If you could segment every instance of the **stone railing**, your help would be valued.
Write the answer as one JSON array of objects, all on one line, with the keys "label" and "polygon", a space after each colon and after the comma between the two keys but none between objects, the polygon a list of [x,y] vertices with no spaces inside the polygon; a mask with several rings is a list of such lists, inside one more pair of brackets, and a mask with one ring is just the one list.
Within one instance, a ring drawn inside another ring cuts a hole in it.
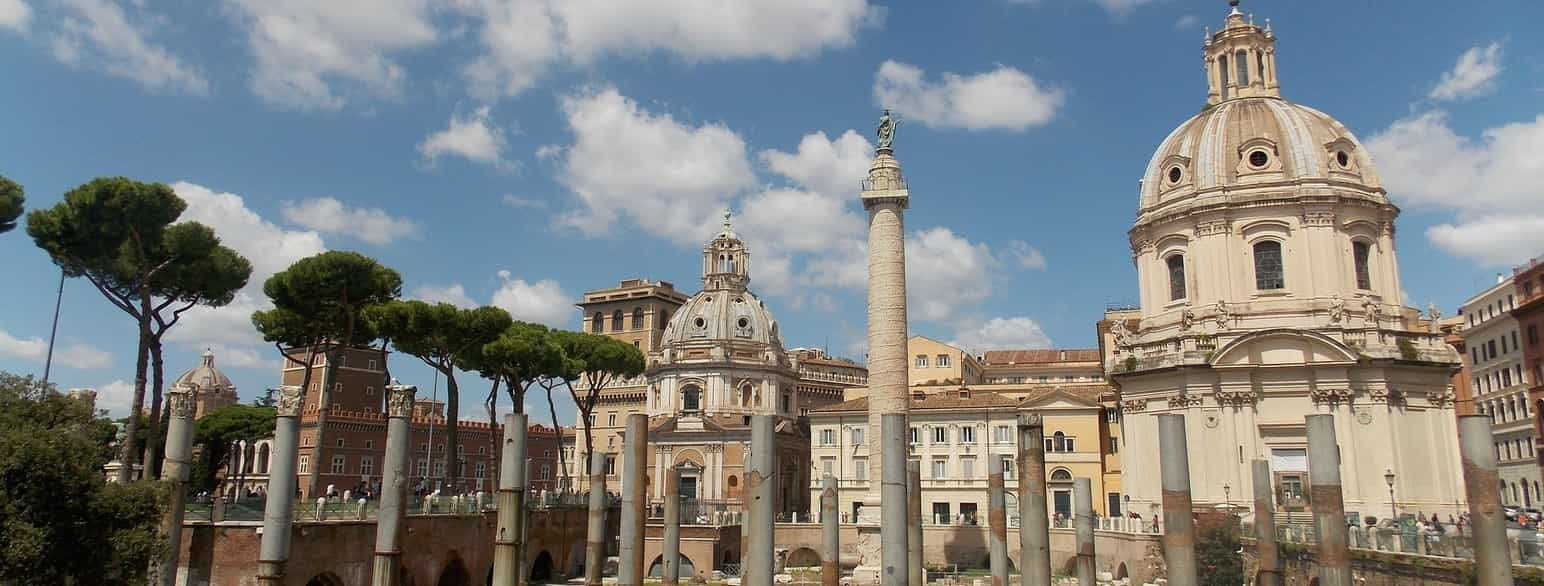
[{"label": "stone railing", "polygon": [[[1348,526],[1348,543],[1351,549],[1457,559],[1473,559],[1474,554],[1470,535],[1464,532],[1465,526],[1444,525],[1440,532],[1426,528],[1379,526]],[[1531,529],[1509,528],[1507,532],[1508,549],[1515,564],[1544,566],[1544,534]],[[1277,525],[1278,542],[1312,547],[1316,544],[1315,529],[1311,524],[1293,524]],[[1253,529],[1245,529],[1245,536],[1253,535]]]}]

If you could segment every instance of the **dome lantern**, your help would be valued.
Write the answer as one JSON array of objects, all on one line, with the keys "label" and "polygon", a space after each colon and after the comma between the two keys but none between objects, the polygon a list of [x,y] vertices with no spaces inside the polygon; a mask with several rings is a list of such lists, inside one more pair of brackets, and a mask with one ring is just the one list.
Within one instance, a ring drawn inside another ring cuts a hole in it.
[{"label": "dome lantern", "polygon": [[749,285],[749,252],[744,243],[732,229],[730,220],[732,214],[726,210],[723,215],[723,229],[703,248],[703,286],[705,290],[744,289]]},{"label": "dome lantern", "polygon": [[1203,44],[1204,65],[1207,72],[1208,89],[1207,104],[1214,105],[1227,100],[1249,97],[1280,97],[1276,71],[1274,37],[1268,25],[1263,30],[1238,10],[1238,0],[1231,0],[1231,9],[1223,28],[1214,34],[1209,34]]}]

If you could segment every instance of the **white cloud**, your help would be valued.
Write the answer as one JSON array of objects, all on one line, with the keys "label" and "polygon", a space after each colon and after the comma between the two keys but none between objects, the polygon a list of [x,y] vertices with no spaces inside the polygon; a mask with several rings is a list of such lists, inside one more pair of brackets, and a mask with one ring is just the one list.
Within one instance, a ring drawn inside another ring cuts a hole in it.
[{"label": "white cloud", "polygon": [[1106,11],[1116,16],[1122,16],[1139,7],[1153,2],[1155,0],[1092,0]]},{"label": "white cloud", "polygon": [[442,285],[424,284],[413,290],[411,297],[430,303],[448,303],[464,309],[476,307],[480,305],[466,293],[462,284]]},{"label": "white cloud", "polygon": [[873,147],[865,137],[850,129],[843,133],[835,140],[830,140],[824,132],[809,133],[802,138],[795,153],[788,153],[772,149],[763,150],[759,154],[760,159],[774,171],[797,184],[834,197],[854,199],[867,172],[868,166],[873,155]]},{"label": "white cloud", "polygon": [[1001,65],[990,71],[972,75],[945,72],[940,80],[926,80],[924,70],[909,64],[888,60],[879,67],[873,87],[874,98],[879,105],[894,109],[904,120],[913,119],[933,128],[961,128],[971,130],[995,129],[1021,131],[1048,123],[1065,100],[1065,90],[1043,84],[1018,69]]},{"label": "white cloud", "polygon": [[429,45],[437,40],[437,31],[431,19],[432,0],[226,0],[243,29],[256,64],[250,82],[253,91],[264,101],[283,108],[337,110],[358,96],[397,96],[406,77],[403,67],[394,60],[394,54]]},{"label": "white cloud", "polygon": [[409,220],[393,217],[381,209],[350,207],[331,196],[297,201],[286,201],[281,204],[281,214],[290,222],[324,234],[335,234],[349,236],[374,245],[383,246],[401,239],[421,239],[421,229],[417,224]]},{"label": "white cloud", "polygon": [[564,291],[556,280],[544,279],[531,283],[513,276],[509,271],[502,270],[497,273],[503,284],[493,295],[491,304],[506,310],[517,320],[540,323],[553,327],[561,328],[572,327],[576,318],[573,302],[576,298]]},{"label": "white cloud", "polygon": [[[157,18],[151,15],[139,14],[132,16],[115,0],[58,0],[57,4],[64,12],[50,40],[50,47],[55,58],[67,65],[101,70],[111,75],[128,79],[153,92],[183,92],[198,95],[207,94],[209,84],[200,72],[166,49],[149,40]],[[23,4],[0,1],[0,16],[25,19],[30,16],[30,10]],[[140,11],[144,10],[141,2],[132,2]]]},{"label": "white cloud", "polygon": [[500,199],[501,203],[509,207],[516,209],[547,209],[547,202],[533,198],[518,196],[511,194],[504,194]]},{"label": "white cloud", "polygon": [[[222,344],[209,344],[205,347],[213,353],[218,368],[238,368],[278,372],[281,367],[281,360],[277,358],[277,352],[268,352],[266,346],[262,352],[252,348],[235,347]],[[178,364],[193,364],[197,362],[190,354],[186,359],[177,361]],[[168,376],[177,376],[176,372],[168,372]]]},{"label": "white cloud", "polygon": [[936,227],[912,233],[906,241],[906,268],[909,317],[925,321],[949,322],[991,296],[994,289],[994,276],[999,263],[985,243],[974,243],[945,227]]},{"label": "white cloud", "polygon": [[29,5],[23,0],[0,0],[0,28],[9,28],[22,33],[27,32],[32,16],[32,11]]},{"label": "white cloud", "polygon": [[[112,354],[85,342],[70,338],[62,338],[55,348],[54,363],[75,368],[89,370],[108,368],[112,362]],[[18,338],[0,329],[0,356],[5,356],[43,365],[47,358],[48,341],[40,337]]]},{"label": "white cloud", "polygon": [[880,22],[884,11],[865,0],[747,0],[735,2],[700,0],[457,0],[455,4],[479,23],[477,37],[483,51],[461,69],[473,95],[487,101],[518,94],[531,86],[551,68],[563,62],[586,65],[608,54],[629,57],[657,52],[674,55],[691,62],[760,58],[784,60],[808,57],[826,49],[853,46],[859,30]]},{"label": "white cloud", "polygon": [[558,222],[588,235],[609,234],[615,222],[626,219],[649,233],[682,244],[701,242],[725,206],[727,198],[753,185],[755,178],[746,156],[746,145],[739,135],[721,124],[710,123],[694,126],[677,121],[672,115],[651,113],[611,88],[583,92],[563,98],[562,108],[576,141],[562,152],[559,179],[579,198],[580,208],[565,213]]},{"label": "white cloud", "polygon": [[225,245],[242,254],[254,267],[247,285],[229,305],[217,308],[198,306],[185,313],[181,321],[167,333],[167,340],[186,347],[197,348],[218,344],[237,349],[259,349],[266,354],[269,347],[251,324],[250,317],[253,311],[272,307],[262,290],[264,280],[300,259],[326,251],[322,237],[315,231],[288,231],[266,220],[246,206],[244,198],[236,194],[216,191],[200,185],[179,181],[170,186],[189,205],[179,220],[200,222],[212,228]]},{"label": "white cloud", "polygon": [[1196,15],[1185,15],[1176,20],[1175,27],[1178,30],[1191,29],[1198,25],[1200,20]]},{"label": "white cloud", "polygon": [[1460,57],[1452,69],[1443,73],[1439,82],[1427,96],[1435,100],[1449,101],[1469,99],[1493,92],[1496,87],[1496,79],[1502,72],[1502,47],[1498,41],[1483,47],[1476,46],[1465,51]]},{"label": "white cloud", "polygon": [[998,317],[957,331],[954,339],[951,344],[978,355],[990,350],[1045,348],[1053,346],[1051,340],[1033,318],[1022,317]]},{"label": "white cloud", "polygon": [[515,169],[514,163],[505,159],[504,152],[507,147],[506,132],[491,119],[491,108],[482,105],[467,116],[453,115],[447,128],[429,135],[417,147],[420,154],[433,166],[441,156],[459,156],[473,162],[485,164],[507,171]]},{"label": "white cloud", "polygon": [[128,415],[132,409],[134,394],[134,386],[132,382],[118,379],[105,384],[97,386],[95,390],[97,394],[95,405],[97,409],[107,411],[109,416],[115,418],[124,417]]},{"label": "white cloud", "polygon": [[1486,264],[1503,266],[1520,264],[1544,251],[1544,214],[1533,213],[1502,216],[1482,216],[1463,220],[1458,223],[1444,223],[1428,228],[1426,235],[1436,246],[1453,255],[1474,259]]},{"label": "white cloud", "polygon": [[[1538,185],[1544,184],[1544,167],[1537,153],[1544,152],[1544,113],[1531,120],[1485,129],[1478,140],[1455,133],[1443,111],[1428,111],[1400,119],[1365,143],[1374,157],[1383,183],[1397,202],[1412,207],[1456,212],[1455,222],[1434,227],[1427,233],[1432,242],[1452,254],[1475,259],[1488,264],[1510,264],[1524,261],[1539,251],[1538,238],[1526,230],[1538,225]],[[1517,234],[1522,240],[1502,238],[1499,234]]]},{"label": "white cloud", "polygon": [[1022,241],[1015,240],[1008,243],[1007,258],[1021,268],[1033,270],[1045,270],[1049,267],[1046,258],[1039,249]]}]

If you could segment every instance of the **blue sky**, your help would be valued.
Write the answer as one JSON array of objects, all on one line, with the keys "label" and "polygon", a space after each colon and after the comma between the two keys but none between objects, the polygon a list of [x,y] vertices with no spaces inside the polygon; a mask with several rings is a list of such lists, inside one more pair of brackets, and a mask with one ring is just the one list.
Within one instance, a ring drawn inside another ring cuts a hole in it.
[{"label": "blue sky", "polygon": [[[257,266],[252,287],[227,308],[193,314],[173,331],[167,376],[191,366],[208,346],[248,399],[276,381],[276,355],[251,331],[246,315],[263,305],[260,281],[294,260],[325,249],[358,249],[403,272],[408,297],[507,307],[519,318],[574,328],[579,293],[640,275],[696,290],[700,248],[728,207],[753,250],[753,283],[783,323],[785,342],[860,357],[863,344],[863,215],[857,199],[878,109],[889,105],[903,122],[895,146],[913,191],[908,228],[913,331],[973,347],[1090,346],[1103,305],[1137,298],[1125,232],[1135,214],[1138,178],[1159,140],[1202,105],[1206,89],[1199,56],[1204,27],[1220,27],[1227,3],[1171,0],[1042,0],[1036,1],[724,0],[0,0],[1,173],[26,186],[31,209],[55,204],[66,190],[101,175],[169,182],[191,204],[185,218],[208,223]],[[1544,249],[1544,42],[1534,29],[1544,10],[1537,2],[1305,2],[1243,4],[1274,27],[1283,96],[1335,115],[1363,139],[1402,214],[1397,233],[1407,304],[1438,303],[1446,313],[1509,267]],[[133,325],[82,281],[67,283],[53,379],[64,387],[98,387],[104,406],[122,412],[133,373]],[[58,272],[19,229],[0,237],[0,370],[40,373]],[[427,390],[430,371],[398,358],[393,373]]]}]

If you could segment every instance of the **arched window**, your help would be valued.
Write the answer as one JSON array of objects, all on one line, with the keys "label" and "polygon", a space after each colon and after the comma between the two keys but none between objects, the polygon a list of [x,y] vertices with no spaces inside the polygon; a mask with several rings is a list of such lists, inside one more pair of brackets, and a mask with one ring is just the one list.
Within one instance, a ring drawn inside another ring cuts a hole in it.
[{"label": "arched window", "polygon": [[1066,451],[1066,437],[1064,433],[1060,431],[1058,431],[1053,434],[1053,443],[1055,452],[1062,452]]},{"label": "arched window", "polygon": [[1230,80],[1230,70],[1228,64],[1228,59],[1226,55],[1219,56],[1219,66],[1221,89],[1220,87],[1222,100],[1229,98],[1228,87]]},{"label": "arched window", "polygon": [[1052,472],[1050,480],[1054,482],[1070,482],[1074,479],[1068,470],[1059,468]]},{"label": "arched window", "polygon": [[1247,69],[1247,52],[1240,50],[1235,53],[1235,62],[1237,66],[1237,75],[1238,83],[1241,87],[1249,84],[1249,77]]},{"label": "arched window", "polygon": [[750,407],[752,400],[752,386],[748,383],[740,386],[740,403],[742,407]]},{"label": "arched window", "polygon": [[619,309],[612,312],[612,320],[611,331],[621,331],[623,327],[623,312]]},{"label": "arched window", "polygon": [[1516,402],[1513,400],[1507,400],[1507,416],[1508,420],[1515,420],[1517,417]]},{"label": "arched window", "polygon": [[1254,244],[1253,248],[1256,285],[1257,290],[1275,290],[1284,288],[1283,262],[1282,258],[1281,243],[1273,240],[1265,240]]},{"label": "arched window", "polygon": [[1356,285],[1358,289],[1366,290],[1371,288],[1369,265],[1370,255],[1370,245],[1366,242],[1357,241],[1353,243],[1353,250]]},{"label": "arched window", "polygon": [[701,389],[695,385],[688,385],[683,388],[682,397],[682,412],[698,412],[701,408]]},{"label": "arched window", "polygon": [[257,457],[257,467],[256,472],[259,474],[264,474],[268,473],[268,464],[270,452],[268,444],[264,443],[259,446]]},{"label": "arched window", "polygon": [[644,312],[642,308],[638,307],[633,310],[632,315],[632,329],[637,330],[642,330],[644,327]]},{"label": "arched window", "polygon": [[592,316],[591,331],[593,333],[599,333],[603,331],[604,321],[604,315],[598,312]]},{"label": "arched window", "polygon": [[1171,301],[1187,298],[1184,259],[1183,254],[1175,254],[1168,257],[1166,261],[1168,270]]}]

